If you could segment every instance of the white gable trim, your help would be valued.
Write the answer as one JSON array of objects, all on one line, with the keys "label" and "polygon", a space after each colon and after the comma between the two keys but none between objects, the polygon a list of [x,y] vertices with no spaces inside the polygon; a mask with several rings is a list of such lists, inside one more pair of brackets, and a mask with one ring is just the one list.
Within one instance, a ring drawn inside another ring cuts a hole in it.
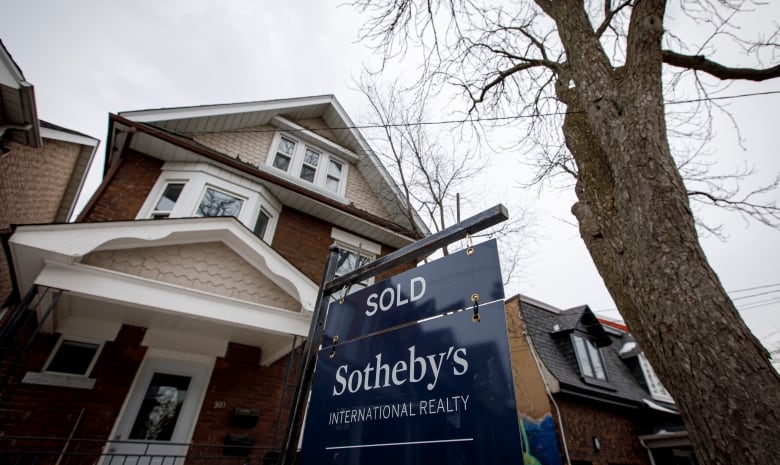
[{"label": "white gable trim", "polygon": [[96,150],[100,140],[87,136],[45,127],[42,127],[40,131],[43,138],[45,138],[78,144],[91,147]]},{"label": "white gable trim", "polygon": [[244,113],[283,110],[309,105],[326,104],[331,104],[335,98],[332,94],[319,96],[262,101],[185,107],[144,110],[120,112],[119,115],[133,121],[142,122],[156,122],[181,119],[197,118]]},{"label": "white gable trim", "polygon": [[176,315],[251,329],[257,329],[272,333],[304,336],[308,334],[310,315],[298,313],[265,305],[243,301],[119,272],[76,263],[68,264],[46,260],[45,265],[35,280],[35,284],[67,290],[77,295],[81,295],[134,306],[138,306]]},{"label": "white gable trim", "polygon": [[313,312],[318,286],[268,245],[259,239],[233,217],[214,217],[210,218],[192,218],[50,225],[23,226],[18,228],[9,241],[20,289],[24,292],[34,283],[46,260],[68,264],[77,262],[92,251],[113,250],[210,242],[222,242],[299,302],[304,310]]}]

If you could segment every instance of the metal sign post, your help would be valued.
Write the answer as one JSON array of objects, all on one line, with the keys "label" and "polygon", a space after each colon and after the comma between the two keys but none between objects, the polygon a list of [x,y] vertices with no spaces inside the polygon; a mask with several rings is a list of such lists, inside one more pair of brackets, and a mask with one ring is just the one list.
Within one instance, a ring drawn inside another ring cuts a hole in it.
[{"label": "metal sign post", "polygon": [[[301,428],[300,420],[311,384],[317,353],[323,342],[322,338],[329,297],[346,286],[359,282],[395,267],[429,255],[438,249],[460,239],[506,220],[508,216],[504,205],[498,205],[437,233],[387,255],[359,269],[333,280],[338,249],[332,246],[329,252],[328,260],[311,325],[304,349],[304,359],[299,368],[298,381],[285,435],[282,452],[281,463],[285,465],[292,465]],[[377,300],[377,307],[389,305],[387,294],[384,301]],[[325,345],[332,346],[332,338]],[[501,310],[501,321],[505,321]],[[411,298],[412,294],[400,300]],[[503,288],[500,296],[503,298]]]}]

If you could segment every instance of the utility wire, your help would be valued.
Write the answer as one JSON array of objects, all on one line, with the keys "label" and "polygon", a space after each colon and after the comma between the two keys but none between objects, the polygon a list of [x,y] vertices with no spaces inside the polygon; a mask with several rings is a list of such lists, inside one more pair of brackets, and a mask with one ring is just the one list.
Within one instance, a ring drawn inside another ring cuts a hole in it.
[{"label": "utility wire", "polygon": [[728,291],[726,292],[729,293],[736,293],[755,290],[768,288],[773,287],[780,286],[780,283],[773,283],[775,284],[771,284],[746,288]]},{"label": "utility wire", "polygon": [[[560,112],[539,113],[528,115],[519,115],[455,119],[398,123],[369,124],[322,128],[332,131],[360,129],[376,129],[417,126],[429,126],[453,124],[503,121],[568,115],[584,113],[584,111],[558,111]],[[703,98],[664,102],[665,105],[671,105],[701,102],[715,100],[724,100],[760,96],[780,94],[780,90],[769,91]],[[197,134],[255,133],[277,132],[278,128],[269,128],[267,129],[241,130],[225,131],[180,131],[184,133]],[[283,132],[311,131],[316,132],[321,129],[300,128],[302,129],[284,129]]]}]

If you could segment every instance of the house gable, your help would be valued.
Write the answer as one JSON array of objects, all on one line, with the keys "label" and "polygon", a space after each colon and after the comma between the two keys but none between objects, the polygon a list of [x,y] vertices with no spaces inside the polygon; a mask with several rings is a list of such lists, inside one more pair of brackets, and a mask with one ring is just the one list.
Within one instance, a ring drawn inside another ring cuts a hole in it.
[{"label": "house gable", "polygon": [[[55,317],[47,319],[42,331],[51,332],[70,322],[121,324],[148,328],[145,343],[166,349],[179,348],[184,341],[191,345],[207,341],[212,355],[220,355],[230,341],[262,348],[261,364],[268,365],[288,353],[294,343],[307,334],[318,287],[292,264],[231,217],[203,218],[171,219],[163,221],[130,221],[28,226],[19,227],[9,241],[20,288],[27,289],[34,285],[63,291],[65,299]],[[39,318],[45,310],[45,306],[38,306]],[[189,347],[196,352],[206,346]]]},{"label": "house gable", "polygon": [[222,296],[266,305],[292,311],[299,311],[301,306],[299,302],[249,263],[221,242],[206,242],[208,243],[145,247],[136,249],[104,250],[87,254],[82,263],[108,269]]},{"label": "house gable", "polygon": [[[111,132],[117,139],[110,144],[118,147],[124,144],[125,137],[129,137],[128,147],[146,153],[158,153],[166,161],[180,161],[192,158],[179,149],[192,150],[201,155],[205,155],[199,147],[216,152],[206,157],[215,159],[225,155],[254,168],[256,173],[279,198],[282,203],[309,212],[305,206],[290,203],[300,203],[301,194],[344,210],[365,213],[377,223],[389,222],[404,234],[412,237],[427,233],[427,228],[417,216],[405,210],[403,197],[378,159],[333,95],[256,102],[125,112],[113,117]],[[295,157],[286,172],[274,166],[268,158],[275,150],[282,133],[322,152],[316,181],[309,183],[298,173],[304,160],[302,149]],[[346,182],[335,189],[326,175],[332,168],[330,160],[341,163]],[[123,136],[126,127],[134,127],[139,130],[136,136]],[[172,150],[165,147],[163,141],[179,146]],[[160,138],[158,142],[149,141],[150,136]]]}]

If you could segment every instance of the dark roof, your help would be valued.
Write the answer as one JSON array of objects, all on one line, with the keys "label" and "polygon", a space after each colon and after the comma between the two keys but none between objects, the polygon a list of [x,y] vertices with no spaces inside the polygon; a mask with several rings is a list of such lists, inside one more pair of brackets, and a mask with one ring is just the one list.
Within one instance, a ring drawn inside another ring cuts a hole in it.
[{"label": "dark roof", "polygon": [[[667,404],[651,399],[649,392],[645,390],[629,364],[630,360],[621,360],[620,349],[630,336],[626,333],[611,328],[607,331],[596,326],[600,324],[587,305],[557,312],[546,309],[520,299],[521,313],[535,349],[543,364],[558,381],[563,392],[599,398],[607,401],[639,406],[645,405],[644,399],[651,400],[655,403],[674,409],[673,405]],[[570,337],[573,331],[590,337],[595,343],[598,339],[608,383],[604,387],[586,383],[579,372],[579,368]]]}]

